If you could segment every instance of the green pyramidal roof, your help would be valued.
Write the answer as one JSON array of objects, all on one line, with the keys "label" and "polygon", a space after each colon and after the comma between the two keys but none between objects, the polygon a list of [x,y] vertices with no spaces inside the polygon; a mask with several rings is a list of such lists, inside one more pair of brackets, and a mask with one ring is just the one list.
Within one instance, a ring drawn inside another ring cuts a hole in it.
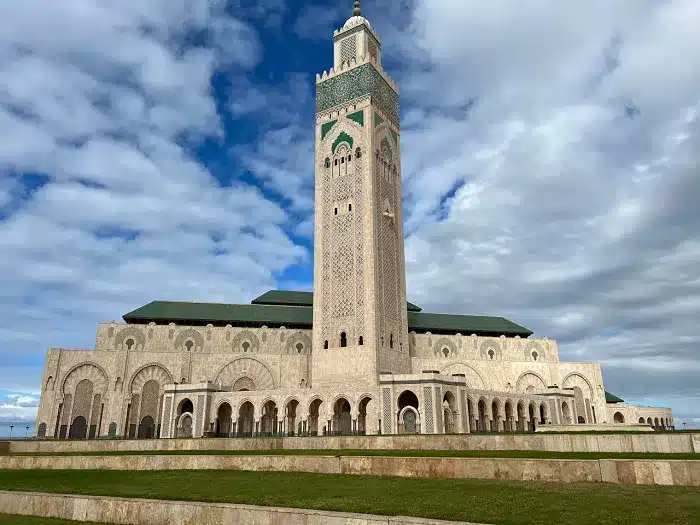
[{"label": "green pyramidal roof", "polygon": [[624,400],[609,392],[605,391],[605,395],[606,403],[622,403],[625,401]]},{"label": "green pyramidal roof", "polygon": [[[124,315],[123,318],[126,323],[143,324],[153,322],[157,324],[174,324],[203,325],[210,324],[221,326],[229,324],[237,326],[284,326],[290,328],[311,329],[313,321],[313,292],[295,292],[271,290],[253,300],[251,304],[198,303],[192,302],[154,301]],[[409,331],[469,335],[473,334],[485,336],[518,336],[526,338],[533,333],[529,330],[501,317],[440,314],[423,312],[415,305],[407,302],[408,325]]]}]

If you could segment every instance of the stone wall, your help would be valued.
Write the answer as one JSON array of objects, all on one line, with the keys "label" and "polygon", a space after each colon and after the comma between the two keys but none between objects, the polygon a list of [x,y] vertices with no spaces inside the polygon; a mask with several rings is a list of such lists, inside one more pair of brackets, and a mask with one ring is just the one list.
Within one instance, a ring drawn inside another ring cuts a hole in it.
[{"label": "stone wall", "polygon": [[307,525],[447,525],[451,524],[474,525],[467,522],[456,522],[419,518],[394,517],[345,513],[328,511],[254,506],[233,504],[167,501],[140,499],[20,492],[0,491],[0,513],[60,518],[78,521],[89,521],[139,525],[182,525],[196,523],[234,523],[238,525],[251,525],[263,523],[288,524],[303,523]]},{"label": "stone wall", "polygon": [[0,441],[0,454],[3,453],[9,453],[10,451],[10,442],[8,441]]},{"label": "stone wall", "polygon": [[339,436],[272,438],[167,439],[145,440],[47,440],[11,441],[11,453],[37,453],[107,451],[230,450],[263,450],[278,449],[301,450],[305,449],[322,450],[341,450],[345,449],[368,450],[530,450],[567,452],[660,453],[685,453],[700,452],[700,434],[680,433],[600,434],[501,434],[457,435],[369,436]]},{"label": "stone wall", "polygon": [[223,470],[302,472],[330,474],[412,477],[460,478],[529,481],[534,480],[561,483],[604,482],[614,483],[700,486],[700,461],[676,460],[578,460],[556,459],[490,458],[449,458],[358,456],[300,456],[278,455],[267,456],[209,455],[161,455],[137,456],[0,456],[0,469],[22,470],[37,469],[86,469],[134,471],[139,470]]}]

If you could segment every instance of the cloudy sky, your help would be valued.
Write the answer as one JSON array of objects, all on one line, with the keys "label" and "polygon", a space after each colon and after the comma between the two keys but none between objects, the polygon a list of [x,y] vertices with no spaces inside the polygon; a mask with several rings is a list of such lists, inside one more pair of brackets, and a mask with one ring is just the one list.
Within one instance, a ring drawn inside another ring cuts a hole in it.
[{"label": "cloudy sky", "polygon": [[[582,3],[545,0],[363,0],[364,13],[382,36],[386,68],[401,86],[408,298],[427,310],[505,316],[543,336],[558,339],[562,359],[602,362],[606,388],[629,401],[670,405],[679,421],[700,427],[700,52],[700,3],[696,0],[590,0]],[[332,64],[332,30],[349,17],[353,1],[247,0],[28,0],[0,3],[0,339],[0,421],[32,420],[46,347],[91,347],[97,322],[112,320],[154,299],[244,302],[272,287],[311,289],[312,273],[314,75]]]}]

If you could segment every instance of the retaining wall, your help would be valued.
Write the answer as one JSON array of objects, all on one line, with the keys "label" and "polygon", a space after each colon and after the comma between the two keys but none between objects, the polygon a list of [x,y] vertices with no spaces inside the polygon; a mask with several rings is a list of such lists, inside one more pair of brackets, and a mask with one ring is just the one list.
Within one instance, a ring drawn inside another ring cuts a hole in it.
[{"label": "retaining wall", "polygon": [[566,452],[661,453],[700,453],[700,434],[675,433],[603,434],[501,434],[471,435],[351,436],[253,438],[152,439],[148,440],[50,440],[11,441],[10,452],[74,452],[97,451],[123,452],[130,451],[209,450],[245,450],[294,449],[333,450],[353,449],[366,450],[388,449],[407,450],[529,450]]},{"label": "retaining wall", "polygon": [[534,480],[560,483],[599,482],[630,484],[646,484],[700,486],[700,461],[676,460],[621,460],[617,459],[595,460],[501,458],[435,458],[356,456],[281,456],[147,455],[141,456],[0,456],[0,469],[72,469],[137,470],[221,470],[301,472],[332,474],[414,477],[461,478],[530,481]]},{"label": "retaining wall", "polygon": [[213,503],[167,501],[124,498],[83,496],[41,493],[0,491],[0,513],[25,515],[133,525],[174,525],[234,523],[238,525],[302,525],[448,525],[452,524],[477,525],[466,522],[454,522],[419,518],[378,516],[314,510]]}]

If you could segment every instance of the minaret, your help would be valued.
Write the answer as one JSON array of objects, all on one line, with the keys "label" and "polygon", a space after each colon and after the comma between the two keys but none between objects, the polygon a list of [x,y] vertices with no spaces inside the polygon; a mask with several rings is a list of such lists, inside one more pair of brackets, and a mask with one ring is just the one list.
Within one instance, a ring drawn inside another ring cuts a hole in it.
[{"label": "minaret", "polygon": [[410,373],[405,284],[398,88],[382,68],[380,39],[364,16],[356,0],[353,15],[334,35],[334,67],[317,78],[316,123],[314,290],[313,351],[311,380],[314,386],[341,384],[349,380],[377,384],[379,372]]}]

